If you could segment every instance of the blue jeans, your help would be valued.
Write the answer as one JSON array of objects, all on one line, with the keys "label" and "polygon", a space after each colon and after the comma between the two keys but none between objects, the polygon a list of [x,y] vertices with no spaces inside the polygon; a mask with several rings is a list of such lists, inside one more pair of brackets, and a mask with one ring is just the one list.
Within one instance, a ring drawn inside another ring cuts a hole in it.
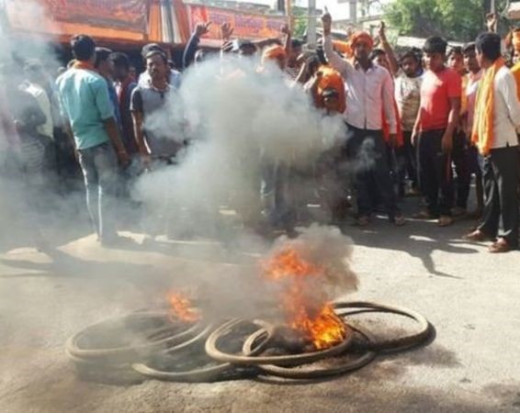
[{"label": "blue jeans", "polygon": [[117,181],[117,161],[113,149],[109,143],[105,143],[88,149],[79,150],[79,160],[83,174],[86,190],[86,198],[87,206],[95,231],[98,235],[101,241],[110,239],[116,237],[115,220],[115,212],[113,198]]}]

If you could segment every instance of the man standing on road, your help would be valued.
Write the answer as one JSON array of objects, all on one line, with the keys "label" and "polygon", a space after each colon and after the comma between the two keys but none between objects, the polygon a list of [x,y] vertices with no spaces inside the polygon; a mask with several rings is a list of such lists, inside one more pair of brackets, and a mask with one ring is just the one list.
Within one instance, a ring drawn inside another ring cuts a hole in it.
[{"label": "man standing on road", "polygon": [[110,199],[116,182],[117,168],[116,154],[120,164],[125,167],[128,162],[128,157],[119,135],[118,127],[114,114],[114,108],[110,100],[106,80],[95,71],[94,64],[96,57],[94,40],[87,35],[79,35],[72,38],[71,43],[73,54],[76,60],[73,67],[60,76],[57,81],[59,95],[64,113],[70,125],[83,174],[85,182],[87,206],[98,237],[102,244],[107,245],[113,244],[118,241],[114,214],[118,211],[110,206]]},{"label": "man standing on road", "polygon": [[427,39],[423,48],[427,70],[424,76],[421,88],[420,108],[413,132],[412,139],[417,142],[419,175],[421,190],[426,199],[427,211],[420,212],[416,217],[425,219],[438,218],[438,226],[444,227],[452,224],[452,210],[454,198],[452,179],[451,158],[453,143],[453,136],[458,125],[461,105],[461,77],[457,72],[445,66],[447,42],[440,37],[434,36]]},{"label": "man standing on road", "polygon": [[371,214],[374,210],[374,199],[379,196],[382,200],[390,220],[397,225],[402,225],[406,222],[398,208],[386,156],[386,149],[383,137],[383,121],[381,115],[383,111],[389,125],[390,145],[395,145],[397,137],[397,123],[394,105],[394,90],[391,75],[386,69],[372,63],[369,56],[373,46],[373,40],[370,35],[364,32],[353,33],[351,45],[354,55],[353,61],[345,60],[334,52],[330,35],[332,20],[330,14],[326,13],[322,17],[324,37],[324,49],[325,55],[331,66],[342,74],[347,86],[347,91],[345,119],[348,127],[347,150],[349,157],[355,161],[355,187],[357,191],[358,215],[358,224],[362,226],[369,224]]},{"label": "man standing on road", "polygon": [[134,89],[131,99],[131,111],[134,123],[134,133],[137,141],[137,145],[144,168],[150,167],[152,159],[157,164],[169,165],[176,163],[178,153],[183,147],[183,139],[176,125],[172,111],[174,103],[174,91],[169,78],[170,70],[166,56],[162,51],[152,50],[146,56],[147,72],[149,76],[146,83],[141,83]]},{"label": "man standing on road", "polygon": [[515,79],[506,66],[501,53],[501,39],[497,34],[487,32],[478,36],[476,42],[477,60],[485,72],[482,77],[477,95],[472,139],[477,145],[484,158],[483,170],[485,197],[483,221],[475,231],[469,234],[465,238],[472,241],[495,240],[489,248],[490,253],[506,252],[518,248],[519,205],[516,191],[520,172],[518,153],[518,139],[516,131],[520,124],[520,104],[517,97]]}]

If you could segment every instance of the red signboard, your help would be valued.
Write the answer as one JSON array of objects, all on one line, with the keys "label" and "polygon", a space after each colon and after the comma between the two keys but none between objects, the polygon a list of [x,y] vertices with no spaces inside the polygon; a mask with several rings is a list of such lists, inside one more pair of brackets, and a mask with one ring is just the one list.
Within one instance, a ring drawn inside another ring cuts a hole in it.
[{"label": "red signboard", "polygon": [[266,16],[258,14],[251,14],[233,10],[194,5],[186,5],[188,12],[190,27],[192,32],[197,23],[212,21],[210,22],[214,23],[210,26],[210,33],[206,36],[211,39],[220,39],[220,25],[224,23],[230,23],[234,30],[233,35],[240,38],[250,39],[275,38],[280,37],[280,28],[286,21],[284,17],[280,17]]},{"label": "red signboard", "polygon": [[39,15],[39,24],[43,23],[41,18],[46,17],[57,24],[78,24],[96,27],[104,27],[113,30],[120,30],[141,33],[147,33],[147,8],[148,0],[6,0],[6,10],[10,16],[20,15],[31,18],[33,14]]}]

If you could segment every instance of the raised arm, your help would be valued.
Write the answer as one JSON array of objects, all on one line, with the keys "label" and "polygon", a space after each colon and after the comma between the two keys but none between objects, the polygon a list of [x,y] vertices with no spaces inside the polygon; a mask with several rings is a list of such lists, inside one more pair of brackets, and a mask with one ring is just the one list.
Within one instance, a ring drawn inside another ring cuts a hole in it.
[{"label": "raised arm", "polygon": [[395,77],[399,69],[399,64],[393,49],[389,43],[386,36],[386,26],[384,21],[381,21],[379,28],[379,38],[383,49],[387,57],[392,75]]},{"label": "raised arm", "polygon": [[198,48],[198,45],[200,41],[200,37],[205,34],[208,33],[211,22],[205,23],[198,23],[195,28],[195,30],[191,36],[185,49],[183,55],[183,69],[185,69],[194,62],[196,53]]},{"label": "raised arm", "polygon": [[287,24],[283,24],[280,30],[281,32],[285,37],[283,46],[288,57],[289,56],[290,56],[292,52],[292,34]]},{"label": "raised arm", "polygon": [[331,16],[328,12],[322,15],[323,31],[323,47],[324,53],[331,67],[335,69],[345,76],[346,72],[350,69],[350,65],[347,61],[343,59],[333,50],[331,37],[330,37],[332,21]]}]

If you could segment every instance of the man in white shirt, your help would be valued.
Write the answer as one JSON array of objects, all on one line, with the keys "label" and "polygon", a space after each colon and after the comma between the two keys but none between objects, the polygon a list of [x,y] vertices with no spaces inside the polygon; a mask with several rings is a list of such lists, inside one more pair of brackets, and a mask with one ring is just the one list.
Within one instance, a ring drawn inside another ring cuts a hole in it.
[{"label": "man in white shirt", "polygon": [[497,34],[487,32],[478,36],[476,42],[477,60],[485,72],[481,79],[475,107],[475,117],[472,140],[476,142],[480,152],[484,157],[483,175],[484,179],[485,199],[483,220],[476,230],[464,238],[472,241],[495,240],[488,250],[492,253],[502,253],[518,247],[519,208],[517,194],[517,189],[520,173],[518,153],[518,139],[516,131],[520,126],[520,104],[517,97],[515,79],[508,69],[501,55],[501,39]]},{"label": "man in white shirt", "polygon": [[44,86],[48,81],[42,63],[38,60],[32,59],[27,61],[24,67],[24,72],[26,79],[23,85],[23,90],[34,97],[40,109],[45,116],[45,122],[36,128],[38,139],[44,148],[44,157],[43,172],[46,181],[55,185],[57,178],[55,175],[57,171],[56,146],[54,139],[54,126],[51,99]]},{"label": "man in white shirt", "polygon": [[53,138],[53,121],[51,109],[51,102],[43,86],[47,80],[46,80],[43,66],[39,61],[31,60],[26,63],[24,69],[27,80],[25,84],[25,90],[33,96],[37,101],[39,106],[46,118],[46,122],[37,128],[38,133],[52,140]]},{"label": "man in white shirt", "polygon": [[368,224],[375,206],[373,200],[379,197],[383,202],[390,220],[397,225],[403,225],[405,221],[397,206],[389,168],[387,163],[385,145],[382,132],[383,122],[383,112],[389,125],[391,145],[395,145],[397,128],[393,99],[394,89],[390,72],[374,63],[368,58],[374,42],[368,33],[360,32],[354,33],[351,38],[351,45],[354,57],[351,61],[343,59],[333,51],[331,36],[331,16],[327,13],[322,16],[324,39],[324,49],[325,55],[331,66],[342,74],[347,86],[345,121],[348,127],[347,150],[355,171],[355,188],[357,193],[358,215],[358,224],[363,226]]}]

